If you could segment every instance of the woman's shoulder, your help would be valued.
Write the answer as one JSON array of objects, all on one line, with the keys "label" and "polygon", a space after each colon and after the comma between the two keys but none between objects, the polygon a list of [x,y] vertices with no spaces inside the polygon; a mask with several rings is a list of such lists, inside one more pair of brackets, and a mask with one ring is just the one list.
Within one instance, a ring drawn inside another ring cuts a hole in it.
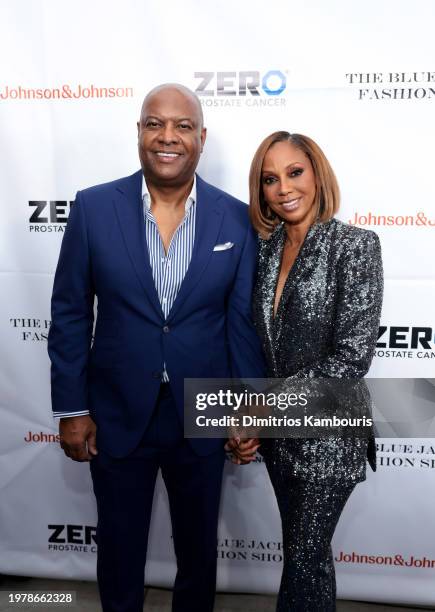
[{"label": "woman's shoulder", "polygon": [[[362,249],[367,251],[380,249],[380,243],[378,235],[374,231],[365,229],[346,223],[335,218],[333,218],[328,221],[313,225],[308,235],[308,240],[313,247],[315,243],[329,243],[338,255],[344,253]],[[258,237],[260,255],[265,256],[280,253],[280,244],[282,247],[284,228],[283,223],[279,224],[268,238]]]},{"label": "woman's shoulder", "polygon": [[334,235],[335,241],[342,244],[343,248],[348,247],[353,249],[358,245],[369,247],[371,246],[379,245],[380,243],[378,235],[374,231],[358,227],[341,221],[333,217],[328,223]]},{"label": "woman's shoulder", "polygon": [[331,255],[337,266],[337,271],[342,270],[353,270],[352,274],[357,274],[356,270],[377,271],[382,271],[382,254],[380,241],[378,235],[373,231],[360,228],[335,219],[332,220],[333,238],[331,244]]}]

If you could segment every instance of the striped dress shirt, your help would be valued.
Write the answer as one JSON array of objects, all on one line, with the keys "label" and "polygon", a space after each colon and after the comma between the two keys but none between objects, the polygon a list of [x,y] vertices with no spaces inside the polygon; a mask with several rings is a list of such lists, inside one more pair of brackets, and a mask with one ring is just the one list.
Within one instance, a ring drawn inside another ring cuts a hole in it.
[{"label": "striped dress shirt", "polygon": [[[183,219],[173,235],[166,254],[158,229],[157,224],[151,210],[151,199],[144,177],[142,184],[142,194],[145,223],[146,238],[150,263],[154,282],[165,319],[167,318],[177,295],[190,263],[192,255],[195,235],[196,203],[196,176],[191,191],[185,203],[185,214]],[[161,377],[164,382],[168,382],[169,378],[165,367]]]},{"label": "striped dress shirt", "polygon": [[146,236],[149,258],[155,285],[165,319],[167,318],[177,295],[191,260],[195,235],[196,201],[196,178],[194,181],[192,189],[185,203],[185,216],[172,237],[167,253],[166,254],[151,208],[150,196],[144,178],[143,180],[142,193],[144,212]]},{"label": "striped dress shirt", "polygon": [[[157,224],[151,210],[151,199],[144,177],[142,183],[142,198],[146,236],[149,258],[155,285],[165,319],[167,318],[177,295],[191,260],[193,249],[195,234],[196,204],[196,177],[195,175],[192,189],[185,203],[185,214],[183,219],[172,237],[167,253],[166,253],[159,233]],[[66,417],[81,416],[89,414],[88,410],[65,413],[53,412],[54,417]],[[168,382],[169,378],[164,364],[164,369],[162,373],[162,381]]]}]

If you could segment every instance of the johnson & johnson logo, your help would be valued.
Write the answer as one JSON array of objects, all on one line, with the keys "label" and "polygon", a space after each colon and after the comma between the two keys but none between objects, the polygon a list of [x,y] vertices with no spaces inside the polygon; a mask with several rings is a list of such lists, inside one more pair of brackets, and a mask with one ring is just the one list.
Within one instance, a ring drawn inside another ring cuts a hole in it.
[{"label": "johnson & johnson logo", "polygon": [[23,440],[27,443],[54,443],[58,444],[60,442],[60,438],[59,434],[50,433],[46,433],[41,431],[36,433],[29,430]]},{"label": "johnson & johnson logo", "polygon": [[6,84],[0,91],[0,100],[47,100],[58,99],[69,100],[95,98],[132,98],[134,94],[132,87],[117,87],[113,86],[105,87],[98,87],[93,84],[86,85],[78,84],[74,85],[68,84],[63,84],[57,87],[25,87],[21,85],[11,86]]},{"label": "johnson & johnson logo", "polygon": [[420,211],[415,214],[407,215],[382,215],[375,214],[370,211],[369,212],[362,214],[355,212],[353,218],[348,220],[348,223],[352,225],[365,226],[404,226],[427,227],[435,227],[435,219],[430,219],[424,212]]},{"label": "johnson & johnson logo", "polygon": [[425,569],[435,569],[435,559],[431,559],[424,556],[422,558],[418,558],[413,555],[407,558],[400,554],[388,555],[376,555],[358,554],[354,552],[350,553],[345,553],[341,550],[334,560],[338,563],[349,563],[374,565],[411,567]]}]

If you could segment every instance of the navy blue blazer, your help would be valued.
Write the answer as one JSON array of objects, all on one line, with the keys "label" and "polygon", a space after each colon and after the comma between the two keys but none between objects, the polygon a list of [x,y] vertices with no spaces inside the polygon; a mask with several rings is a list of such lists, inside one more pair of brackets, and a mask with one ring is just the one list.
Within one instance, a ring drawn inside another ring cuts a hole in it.
[{"label": "navy blue blazer", "polygon": [[[51,361],[52,405],[55,412],[89,411],[96,423],[98,446],[114,457],[124,456],[137,447],[155,405],[165,363],[180,419],[184,418],[184,378],[219,377],[264,377],[265,369],[260,342],[252,324],[251,301],[256,263],[257,239],[249,224],[246,205],[197,177],[197,207],[195,241],[191,262],[168,318],[164,319],[152,275],[146,242],[141,193],[142,175],[141,170],[131,176],[78,192],[64,235],[54,282],[52,301],[52,321],[48,341],[48,348]],[[200,455],[209,454],[222,445],[222,440],[191,439],[192,448]],[[215,244],[234,243],[231,249],[214,251]],[[95,295],[97,299],[97,311],[93,342],[94,304]]]}]

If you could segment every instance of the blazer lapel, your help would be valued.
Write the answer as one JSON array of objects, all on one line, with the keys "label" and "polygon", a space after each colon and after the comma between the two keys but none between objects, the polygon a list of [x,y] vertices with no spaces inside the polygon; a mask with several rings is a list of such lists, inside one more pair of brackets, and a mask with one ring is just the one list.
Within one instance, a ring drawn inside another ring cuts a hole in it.
[{"label": "blazer lapel", "polygon": [[141,195],[142,179],[142,170],[127,179],[122,186],[117,187],[114,199],[115,210],[129,257],[141,284],[156,313],[160,319],[164,317],[155,286],[147,248]]},{"label": "blazer lapel", "polygon": [[262,292],[262,298],[263,302],[262,307],[266,332],[265,337],[269,339],[270,343],[270,355],[274,358],[274,350],[273,346],[274,336],[274,306],[276,287],[279,275],[285,236],[283,225],[279,225],[274,231],[267,243],[267,253],[263,260],[265,265],[264,269],[261,272],[263,286],[267,286],[269,289]]},{"label": "blazer lapel", "polygon": [[[329,224],[318,223],[311,226],[290,272],[285,283],[275,319],[279,322],[289,300],[303,277],[311,273],[318,263],[318,259],[321,255],[323,243],[322,237],[329,226]],[[281,250],[280,252],[280,262],[281,260]]]},{"label": "blazer lapel", "polygon": [[178,293],[168,317],[168,322],[174,318],[186,298],[196,286],[208,264],[218,237],[224,216],[224,212],[219,204],[219,200],[220,196],[215,194],[209,187],[206,182],[196,175],[197,198],[196,203],[196,217],[195,238],[191,261]]}]

